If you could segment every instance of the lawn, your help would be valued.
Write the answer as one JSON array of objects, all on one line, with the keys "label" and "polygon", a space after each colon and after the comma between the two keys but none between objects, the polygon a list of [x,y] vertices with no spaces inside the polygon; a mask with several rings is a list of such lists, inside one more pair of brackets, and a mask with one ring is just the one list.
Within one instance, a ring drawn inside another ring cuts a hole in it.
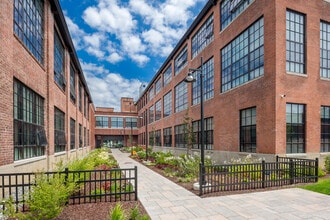
[{"label": "lawn", "polygon": [[319,179],[319,181],[317,183],[313,184],[311,184],[303,186],[301,187],[304,189],[316,192],[328,195],[330,195],[330,177],[325,178]]}]

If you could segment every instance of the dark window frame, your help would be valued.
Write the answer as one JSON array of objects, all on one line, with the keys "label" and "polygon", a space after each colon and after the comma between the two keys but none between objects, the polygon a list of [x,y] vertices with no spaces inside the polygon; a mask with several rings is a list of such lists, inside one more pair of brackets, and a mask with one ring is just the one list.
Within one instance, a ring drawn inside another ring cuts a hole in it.
[{"label": "dark window frame", "polygon": [[[203,64],[203,87],[204,101],[205,101],[214,97],[214,61],[213,57]],[[196,71],[196,72],[193,73],[195,79],[197,79],[196,81],[192,83],[192,105],[200,104],[200,85],[201,81],[199,80],[200,78],[200,73]]]},{"label": "dark window frame", "polygon": [[13,108],[14,124],[13,138],[14,144],[14,161],[26,159],[43,156],[45,155],[45,148],[48,144],[45,131],[44,122],[44,98],[29,88],[21,82],[15,79],[14,78],[13,89],[13,96],[14,104]]},{"label": "dark window frame", "polygon": [[321,125],[320,138],[321,140],[320,152],[330,152],[330,106],[321,106],[321,111],[320,109],[321,115]]},{"label": "dark window frame", "polygon": [[330,79],[330,45],[330,22],[322,21],[320,23],[320,74],[321,78],[323,78]]},{"label": "dark window frame", "polygon": [[44,1],[42,0],[29,1],[19,0],[14,0],[13,11],[13,26],[15,35],[18,37],[25,46],[31,53],[39,63],[43,64],[44,60]]},{"label": "dark window frame", "polygon": [[196,34],[192,37],[191,44],[191,48],[192,58],[196,57],[198,54],[200,52],[209,44],[213,41],[214,37],[214,25],[213,14],[209,16],[209,17],[203,24],[199,29]]},{"label": "dark window frame", "polygon": [[65,48],[60,37],[60,35],[54,27],[54,80],[59,87],[63,90],[65,90],[66,85],[65,70]]},{"label": "dark window frame", "polygon": [[65,113],[56,107],[54,109],[54,149],[55,153],[57,153],[65,151],[66,145],[67,143],[65,135],[66,135],[65,128]]},{"label": "dark window frame", "polygon": [[221,50],[221,91],[222,93],[240,86],[248,82],[258,78],[264,75],[264,19],[265,18],[261,17],[226,46]]},{"label": "dark window frame", "polygon": [[240,110],[240,152],[243,152],[256,153],[257,145],[256,121],[257,114],[256,109],[257,111],[256,107],[252,107],[246,109]]},{"label": "dark window frame", "polygon": [[302,13],[287,9],[286,14],[286,71],[289,72],[301,74],[306,74],[306,15],[302,14]]},{"label": "dark window frame", "polygon": [[164,147],[172,147],[172,127],[167,127],[169,128],[164,128],[163,131],[163,143]]},{"label": "dark window frame", "polygon": [[187,83],[183,81],[182,81],[174,88],[175,94],[175,113],[180,112],[187,109],[188,107],[188,90]]},{"label": "dark window frame", "polygon": [[75,147],[76,143],[76,139],[75,141],[76,135],[76,123],[75,125],[76,121],[72,118],[70,118],[70,150],[74,150],[76,146]]},{"label": "dark window frame", "polygon": [[163,100],[163,117],[167,117],[171,115],[172,115],[172,91],[169,91],[168,93],[164,95]]},{"label": "dark window frame", "polygon": [[174,75],[176,75],[187,65],[188,61],[188,51],[187,44],[180,52],[176,57],[174,63],[174,69],[175,67]]},{"label": "dark window frame", "polygon": [[286,106],[286,153],[290,154],[291,153],[305,153],[306,130],[306,108],[305,104],[289,103],[287,103]]}]

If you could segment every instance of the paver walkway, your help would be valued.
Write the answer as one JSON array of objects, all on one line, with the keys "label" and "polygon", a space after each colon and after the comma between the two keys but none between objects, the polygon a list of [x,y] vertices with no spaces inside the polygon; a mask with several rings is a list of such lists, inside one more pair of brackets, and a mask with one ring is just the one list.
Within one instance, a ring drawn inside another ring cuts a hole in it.
[{"label": "paver walkway", "polygon": [[233,195],[205,198],[201,198],[144,166],[130,158],[128,153],[123,153],[117,149],[112,149],[112,153],[118,162],[121,168],[131,168],[137,165],[138,171],[138,197],[148,213],[152,220],[163,220],[210,219],[214,220],[219,219],[251,219],[255,220],[262,219],[272,220],[279,219],[281,220],[286,219],[290,220],[301,219],[315,220],[320,219],[330,219],[330,196],[312,192],[306,190],[295,188],[262,192]]}]

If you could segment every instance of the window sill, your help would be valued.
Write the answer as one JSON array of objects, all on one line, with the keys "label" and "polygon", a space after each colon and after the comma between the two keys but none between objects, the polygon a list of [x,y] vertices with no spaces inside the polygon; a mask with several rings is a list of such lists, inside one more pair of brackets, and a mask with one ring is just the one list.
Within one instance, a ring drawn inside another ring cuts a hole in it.
[{"label": "window sill", "polygon": [[37,157],[26,159],[15,161],[14,162],[14,167],[17,167],[32,163],[37,162],[43,160],[47,159],[46,158],[46,156],[39,156],[41,157]]},{"label": "window sill", "polygon": [[303,73],[293,72],[286,72],[287,74],[297,76],[303,77],[307,78],[308,77],[307,74]]}]

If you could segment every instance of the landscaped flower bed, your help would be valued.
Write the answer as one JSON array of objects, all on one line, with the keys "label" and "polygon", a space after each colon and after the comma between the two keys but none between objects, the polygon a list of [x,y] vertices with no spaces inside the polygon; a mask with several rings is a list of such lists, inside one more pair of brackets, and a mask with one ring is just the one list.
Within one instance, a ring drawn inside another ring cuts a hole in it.
[{"label": "landscaped flower bed", "polygon": [[[62,213],[71,209],[65,206],[72,202],[72,198],[70,203],[68,198],[77,197],[78,201],[73,202],[77,203],[93,202],[95,205],[95,219],[109,219],[113,212],[121,215],[125,212],[126,219],[131,218],[130,215],[141,217],[139,213],[146,213],[138,201],[133,201],[138,198],[133,196],[133,199],[127,197],[134,189],[132,185],[128,182],[112,155],[109,155],[108,149],[99,149],[92,152],[82,160],[77,160],[73,161],[68,164],[58,163],[56,172],[44,174],[40,173],[31,183],[24,197],[24,203],[17,206],[12,196],[2,202],[6,209],[2,210],[2,216],[11,217],[15,219],[54,219],[60,214],[67,217],[59,219],[76,219],[77,216],[72,213]],[[105,205],[104,201],[110,201],[114,201],[119,206],[113,205],[108,205],[113,208],[106,216],[99,216],[100,213],[97,212],[97,205]],[[127,202],[129,205],[120,206],[119,204]],[[136,208],[132,209],[132,204],[136,204]],[[23,206],[25,212],[20,212]],[[83,206],[76,206],[75,210]],[[76,218],[69,218],[70,214]],[[146,216],[141,219],[149,219]],[[31,173],[33,178],[35,174]]]}]

